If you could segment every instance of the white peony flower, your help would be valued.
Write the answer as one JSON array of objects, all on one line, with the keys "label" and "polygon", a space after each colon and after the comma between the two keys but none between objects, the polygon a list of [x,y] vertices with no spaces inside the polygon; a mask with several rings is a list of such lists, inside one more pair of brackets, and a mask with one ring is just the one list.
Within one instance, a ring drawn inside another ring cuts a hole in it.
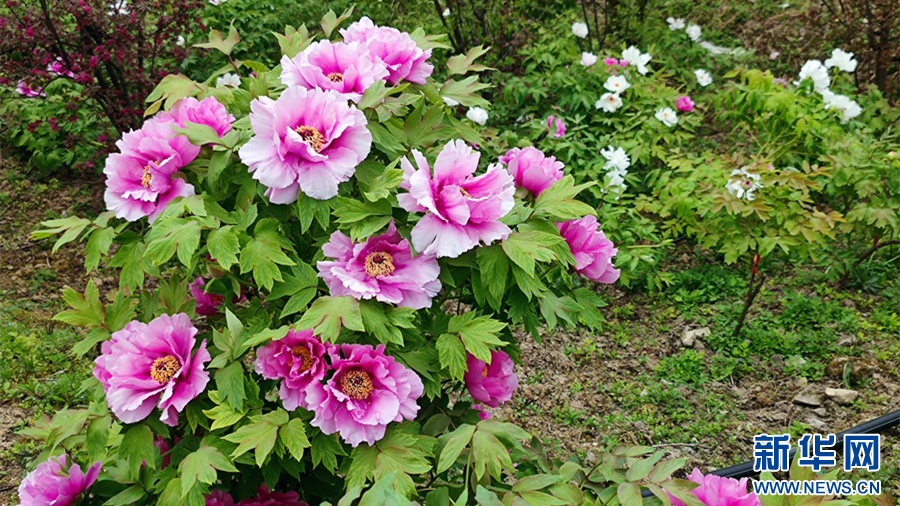
[{"label": "white peony flower", "polygon": [[825,90],[822,94],[826,109],[835,108],[843,113],[842,124],[845,123],[861,114],[862,110],[858,103],[846,96],[834,93],[829,90]]},{"label": "white peony flower", "polygon": [[772,51],[769,55],[769,59],[772,60],[776,60],[780,56],[780,52],[778,51]]},{"label": "white peony flower", "polygon": [[799,81],[801,82],[808,78],[812,80],[816,91],[821,93],[825,90],[827,90],[830,84],[830,79],[827,68],[818,60],[808,60],[803,66],[799,74]]},{"label": "white peony flower", "polygon": [[586,52],[582,53],[581,65],[588,67],[592,66],[598,61],[598,57],[592,53]]},{"label": "white peony flower", "polygon": [[449,17],[451,14],[451,12],[449,8],[445,8],[443,12],[442,13],[443,17]]},{"label": "white peony flower", "polygon": [[221,4],[226,2],[228,0],[208,0],[209,3],[215,6],[217,6]]},{"label": "white peony flower", "polygon": [[607,191],[616,195],[615,199],[618,200],[620,195],[626,190],[625,177],[627,175],[627,171],[614,169],[607,172],[607,177],[609,181],[609,185],[607,187]]},{"label": "white peony flower", "polygon": [[572,26],[572,33],[579,38],[583,38],[587,37],[588,33],[588,27],[585,23],[579,22],[575,22]]},{"label": "white peony flower", "polygon": [[652,57],[650,54],[642,53],[635,46],[631,46],[622,52],[622,58],[630,65],[636,66],[638,71],[641,75],[645,75],[648,71],[647,64],[651,61]]},{"label": "white peony flower", "polygon": [[184,37],[180,35],[179,35],[176,40],[176,42],[175,42],[177,46],[184,46],[185,42],[186,42]]},{"label": "white peony flower", "polygon": [[680,18],[668,17],[667,21],[670,30],[674,31],[684,29],[685,25],[684,19]]},{"label": "white peony flower", "polygon": [[234,88],[238,88],[241,83],[241,79],[237,74],[226,73],[217,78],[216,85],[220,87],[229,86]]},{"label": "white peony flower", "polygon": [[445,96],[444,95],[443,100],[447,106],[454,107],[459,105],[459,102],[451,98]]},{"label": "white peony flower", "polygon": [[106,12],[108,16],[121,15],[130,15],[130,10],[128,4],[126,0],[113,1],[110,5],[110,9]]},{"label": "white peony flower", "polygon": [[623,104],[623,102],[619,95],[615,93],[606,93],[601,96],[601,98],[595,102],[595,107],[598,109],[603,109],[605,112],[612,113],[619,109]]},{"label": "white peony flower", "polygon": [[466,116],[469,120],[482,126],[485,125],[488,118],[488,112],[482,108],[478,107],[474,107],[467,110]]},{"label": "white peony flower", "polygon": [[712,77],[705,69],[699,69],[694,72],[696,76],[699,85],[703,87],[710,85],[713,81]]},{"label": "white peony flower", "polygon": [[755,192],[764,186],[760,183],[761,177],[759,174],[754,174],[747,171],[745,167],[734,171],[731,174],[732,178],[726,185],[726,189],[733,195],[740,199],[745,198],[749,201],[755,200]]},{"label": "white peony flower", "polygon": [[686,32],[692,41],[696,42],[700,39],[702,32],[701,27],[695,24],[691,24],[686,28]]},{"label": "white peony flower", "polygon": [[620,75],[615,75],[609,77],[605,83],[604,88],[614,93],[618,94],[628,89],[630,86],[625,77]]},{"label": "white peony flower", "polygon": [[622,147],[614,148],[610,146],[601,150],[601,154],[607,161],[605,167],[608,169],[620,171],[624,174],[627,174],[627,170],[630,166],[630,158]]},{"label": "white peony flower", "polygon": [[856,69],[858,61],[853,58],[854,54],[846,52],[839,48],[833,50],[831,58],[826,59],[824,63],[825,67],[828,68],[836,67],[842,71],[847,72],[854,72]]},{"label": "white peony flower", "polygon": [[673,109],[666,107],[658,110],[654,117],[668,127],[672,127],[676,125],[678,121],[677,114]]}]

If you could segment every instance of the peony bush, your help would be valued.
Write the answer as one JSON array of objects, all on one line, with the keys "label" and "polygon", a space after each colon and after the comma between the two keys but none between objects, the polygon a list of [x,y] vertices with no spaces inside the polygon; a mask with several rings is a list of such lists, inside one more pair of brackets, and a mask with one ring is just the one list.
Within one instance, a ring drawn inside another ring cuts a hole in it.
[{"label": "peony bush", "polygon": [[[531,504],[592,504],[622,481],[617,493],[623,505],[639,505],[641,487],[668,502],[667,492],[694,506],[700,506],[687,481],[669,479],[685,459],[659,463],[666,452],[644,447],[616,447],[593,469],[549,459],[539,441],[515,425],[493,419],[485,409],[510,401],[519,383],[515,371],[520,339],[540,339],[539,328],[584,325],[597,329],[604,321],[592,284],[617,281],[616,246],[606,238],[592,208],[576,197],[595,182],[577,184],[564,163],[532,146],[512,150],[495,160],[479,151],[489,103],[479,95],[480,48],[449,58],[438,82],[432,50],[447,47],[439,37],[377,26],[365,17],[338,31],[351,13],[325,15],[320,35],[290,28],[278,37],[284,54],[279,67],[231,59],[203,82],[184,75],[167,75],[149,97],[143,126],[124,135],[105,163],[107,211],[93,220],[72,217],[46,222],[35,238],[60,235],[54,249],[79,238],[87,241],[86,270],[118,269],[120,288],[102,296],[90,281],[83,295],[67,288],[63,296],[71,307],[55,319],[86,329],[74,352],[95,355],[94,378],[83,386],[93,397],[88,408],[64,410],[27,431],[47,445],[21,492],[23,504],[141,505],[464,504],[525,501]],[[229,56],[240,38],[233,28],[227,37],[213,30],[205,46]],[[463,120],[457,107],[480,108],[485,116]],[[558,136],[566,135],[564,121],[547,123]],[[219,78],[243,72],[240,84]],[[40,478],[54,472],[59,481]]]}]

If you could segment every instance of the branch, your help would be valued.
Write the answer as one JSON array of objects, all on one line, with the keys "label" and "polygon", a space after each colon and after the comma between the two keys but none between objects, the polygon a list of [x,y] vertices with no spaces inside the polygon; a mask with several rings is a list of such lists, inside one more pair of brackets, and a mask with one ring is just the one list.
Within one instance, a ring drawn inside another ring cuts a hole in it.
[{"label": "branch", "polygon": [[852,266],[852,267],[843,274],[838,283],[842,287],[845,285],[849,278],[850,273],[856,270],[863,261],[870,257],[881,248],[888,246],[900,244],[900,240],[889,240],[891,241],[881,242],[871,247],[862,254]]}]

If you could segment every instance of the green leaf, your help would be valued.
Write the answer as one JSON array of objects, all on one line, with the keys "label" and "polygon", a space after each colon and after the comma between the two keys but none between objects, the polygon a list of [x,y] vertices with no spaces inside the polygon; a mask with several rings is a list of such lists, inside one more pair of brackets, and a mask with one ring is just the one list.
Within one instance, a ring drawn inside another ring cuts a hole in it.
[{"label": "green leaf", "polygon": [[177,251],[177,255],[182,264],[187,267],[191,267],[191,259],[199,245],[201,234],[201,225],[193,219],[183,218],[161,218],[155,221],[147,238],[148,244],[144,255],[150,258],[153,263],[158,266],[168,261]]},{"label": "green leaf", "polygon": [[560,236],[538,231],[530,231],[526,232],[515,232],[511,234],[501,244],[504,251],[510,259],[527,273],[534,277],[535,261],[552,262],[556,257],[551,247],[565,240]]},{"label": "green leaf", "polygon": [[[381,343],[386,344],[393,343],[403,347],[404,340],[400,329],[396,327],[389,316],[395,312],[402,313],[406,313],[407,321],[410,322],[414,314],[406,308],[392,308],[379,302],[371,300],[364,300],[359,303],[361,311],[362,320],[365,331],[375,336]],[[389,311],[386,315],[384,311]]]},{"label": "green leaf", "polygon": [[117,291],[115,295],[114,302],[105,308],[104,326],[108,332],[115,332],[124,328],[128,323],[134,319],[137,300],[126,296],[123,291]]},{"label": "green leaf", "polygon": [[479,267],[482,286],[487,287],[490,294],[500,302],[506,292],[506,286],[509,269],[509,261],[507,256],[501,245],[495,244],[491,246],[478,248],[476,257]]},{"label": "green leaf", "polygon": [[359,303],[356,299],[348,296],[336,297],[319,297],[303,315],[301,319],[297,324],[299,328],[315,328],[316,334],[321,336],[324,341],[334,342],[339,335],[342,326],[355,331],[364,332],[365,328],[363,324]]},{"label": "green leaf", "polygon": [[152,269],[148,270],[147,268],[150,264],[149,259],[144,260],[145,247],[144,243],[136,241],[122,244],[110,262],[108,266],[122,268],[119,275],[120,281],[120,288],[134,290],[143,286],[145,271],[152,272]]},{"label": "green leaf", "polygon": [[454,431],[443,435],[440,439],[443,443],[443,445],[435,472],[439,474],[450,468],[457,459],[462,451],[470,442],[476,430],[476,427],[468,424],[462,424]]},{"label": "green leaf", "polygon": [[313,439],[311,447],[311,454],[313,466],[323,465],[329,472],[334,472],[337,468],[337,455],[347,455],[337,438],[337,434],[326,435],[319,432]]},{"label": "green leaf", "polygon": [[512,488],[513,492],[532,491],[543,489],[560,482],[562,478],[560,475],[537,474],[537,475],[528,476],[521,479],[514,484]]},{"label": "green leaf", "polygon": [[266,218],[259,221],[255,227],[254,234],[255,238],[248,243],[241,252],[240,258],[241,274],[252,271],[255,281],[261,286],[271,291],[275,281],[284,281],[281,272],[276,264],[291,266],[296,264],[283,252],[282,248],[293,250],[291,244],[280,231],[278,221],[270,218]]},{"label": "green leaf", "polygon": [[[180,134],[185,135],[191,143],[197,146],[203,146],[209,144],[214,144],[218,145],[223,144],[222,140],[214,129],[208,125],[195,123],[187,121],[184,127],[180,127],[173,125],[172,129]],[[223,164],[221,168],[225,168]]]},{"label": "green leaf", "polygon": [[177,74],[170,74],[165,76],[147,98],[146,102],[151,103],[155,103],[148,109],[148,113],[154,106],[158,111],[159,105],[158,101],[165,100],[164,110],[169,110],[175,102],[183,98],[191,96],[200,91],[196,82],[183,75]]},{"label": "green leaf", "polygon": [[85,264],[86,272],[89,274],[98,267],[101,256],[107,255],[116,235],[115,228],[107,227],[94,230],[90,235],[85,250]]},{"label": "green leaf", "polygon": [[284,35],[272,32],[278,40],[282,54],[289,58],[293,58],[307,47],[311,43],[306,26],[302,23],[297,31],[290,26],[287,26]]},{"label": "green leaf", "polygon": [[438,339],[436,343],[436,347],[438,351],[439,359],[442,369],[448,369],[452,377],[458,380],[462,380],[467,370],[466,351],[464,346],[460,339],[453,335],[449,334],[442,334]]},{"label": "green leaf", "polygon": [[476,318],[474,311],[465,314],[452,317],[449,324],[448,333],[458,333],[466,350],[478,359],[489,364],[491,360],[491,349],[500,347],[506,344],[495,335],[505,328],[506,324],[493,319],[487,316],[480,316]]},{"label": "green leaf", "polygon": [[231,266],[238,263],[238,259],[237,255],[240,251],[240,246],[236,230],[230,225],[211,231],[208,237],[207,245],[210,256],[224,269],[229,270]]},{"label": "green leaf", "polygon": [[141,467],[145,463],[150,468],[155,469],[155,454],[156,450],[153,444],[153,436],[149,427],[142,424],[133,427],[125,434],[119,446],[118,453],[119,458],[128,462],[129,472],[132,478],[136,478]]},{"label": "green leaf", "polygon": [[470,71],[478,72],[494,69],[478,64],[473,63],[478,57],[482,56],[488,52],[490,48],[483,48],[483,46],[479,46],[470,49],[466,55],[456,55],[450,58],[447,64],[450,75],[459,74],[464,74]]},{"label": "green leaf", "polygon": [[461,81],[449,80],[440,88],[440,96],[454,100],[463,106],[468,107],[480,107],[491,104],[489,102],[476,93],[479,91],[491,87],[490,85],[478,82],[478,76],[471,76]]},{"label": "green leaf", "polygon": [[331,10],[328,11],[321,21],[321,25],[326,37],[330,37],[333,31],[344,21],[351,17],[355,6],[352,6],[343,12],[340,17],[336,17],[335,13]]},{"label": "green leaf", "polygon": [[240,428],[235,432],[224,437],[225,440],[239,445],[231,454],[231,458],[236,458],[251,450],[255,450],[255,457],[257,466],[262,467],[266,459],[274,447],[277,439],[279,427],[288,423],[288,415],[284,410],[279,409],[267,414],[250,417],[251,423]]},{"label": "green leaf", "polygon": [[480,484],[476,486],[476,492],[475,499],[480,506],[504,506],[503,502],[498,497],[495,493],[486,489]]},{"label": "green leaf", "polygon": [[105,328],[95,327],[88,331],[87,336],[76,344],[72,349],[73,354],[80,357],[93,349],[97,344],[102,342],[109,338],[111,334]]},{"label": "green leaf", "polygon": [[232,24],[229,30],[229,36],[224,40],[220,31],[216,30],[211,30],[209,36],[209,42],[194,45],[194,47],[213,49],[217,49],[218,50],[227,56],[230,55],[234,47],[240,40],[239,34]]},{"label": "green leaf", "polygon": [[239,411],[243,409],[246,397],[244,385],[244,371],[242,362],[234,362],[228,366],[217,371],[215,377],[217,388],[220,394],[224,396],[229,406],[235,411]]},{"label": "green leaf", "polygon": [[581,218],[588,215],[596,216],[595,210],[590,206],[573,198],[578,194],[577,193],[597,183],[591,182],[575,186],[573,177],[569,175],[556,182],[552,187],[545,190],[539,195],[535,202],[534,213],[536,217],[546,217],[552,221],[561,222]]},{"label": "green leaf", "polygon": [[128,487],[123,490],[102,504],[105,506],[125,506],[133,504],[147,496],[147,493],[139,483]]},{"label": "green leaf", "polygon": [[111,417],[108,413],[107,415],[93,419],[88,425],[85,442],[88,452],[90,462],[103,461],[107,454],[107,446],[111,423]]},{"label": "green leaf", "polygon": [[376,462],[379,452],[377,446],[360,445],[352,450],[350,457],[351,463],[347,475],[347,481],[344,488],[350,489],[359,486],[363,486],[369,479],[373,479]]},{"label": "green leaf", "polygon": [[617,491],[617,496],[622,506],[642,506],[643,503],[639,486],[635,484],[627,482],[619,484]]},{"label": "green leaf", "polygon": [[304,449],[311,446],[306,434],[304,421],[297,419],[293,419],[287,424],[281,427],[279,431],[279,436],[282,443],[289,451],[295,460],[302,461]]},{"label": "green leaf", "polygon": [[684,467],[686,463],[686,459],[682,457],[676,459],[663,462],[656,466],[649,475],[648,481],[655,483],[659,483],[668,479],[672,476],[672,474]]},{"label": "green leaf", "polygon": [[228,472],[237,473],[237,467],[216,448],[201,444],[198,450],[188,455],[179,465],[182,481],[181,485],[182,489],[181,493],[183,498],[187,496],[191,489],[197,481],[210,485],[217,481],[217,470]]},{"label": "green leaf", "polygon": [[500,481],[502,478],[502,469],[513,469],[511,459],[504,446],[494,435],[489,432],[480,430],[475,432],[472,441],[474,460],[473,468],[479,480],[484,476],[486,470],[495,480]]},{"label": "green leaf", "polygon": [[64,287],[62,296],[64,300],[72,309],[60,313],[54,316],[53,320],[63,322],[74,326],[85,327],[96,327],[102,325],[105,313],[105,309],[99,299],[99,293],[92,280],[89,280],[86,286],[86,290],[84,296],[78,293],[70,287]]},{"label": "green leaf", "polygon": [[328,202],[315,199],[307,196],[302,192],[300,192],[296,205],[295,211],[301,222],[301,231],[304,235],[308,231],[314,218],[324,230],[328,228],[330,221],[330,208]]},{"label": "green leaf", "polygon": [[[368,190],[364,192],[365,198],[371,202],[376,202],[382,199],[386,199],[389,195],[391,190],[397,187],[403,181],[404,175],[403,170],[388,167],[368,185]],[[390,165],[395,165],[396,161]]]}]

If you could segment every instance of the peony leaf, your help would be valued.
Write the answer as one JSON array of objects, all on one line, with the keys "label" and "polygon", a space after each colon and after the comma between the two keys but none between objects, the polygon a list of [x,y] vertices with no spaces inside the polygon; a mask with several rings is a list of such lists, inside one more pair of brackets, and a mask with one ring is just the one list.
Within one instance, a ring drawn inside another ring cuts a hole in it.
[{"label": "peony leaf", "polygon": [[220,31],[216,30],[211,30],[208,38],[209,42],[193,45],[196,47],[212,49],[216,49],[226,55],[230,55],[235,45],[240,41],[240,37],[232,22],[229,31],[229,36],[224,40]]},{"label": "peony leaf", "polygon": [[436,473],[440,474],[450,468],[457,459],[462,451],[469,443],[475,433],[476,427],[468,424],[462,424],[457,429],[452,432],[444,434],[439,440],[443,443],[442,448],[436,469]]},{"label": "peony leaf", "polygon": [[359,302],[350,296],[330,297],[325,296],[316,300],[310,308],[303,315],[301,319],[296,325],[300,328],[315,328],[316,334],[321,336],[324,341],[336,341],[343,327],[360,332],[365,332]]},{"label": "peony leaf", "polygon": [[465,349],[464,345],[456,336],[449,334],[442,334],[438,339],[436,343],[440,363],[442,369],[448,369],[452,377],[461,381],[467,369]]},{"label": "peony leaf", "polygon": [[198,450],[190,454],[180,463],[182,498],[186,497],[197,481],[209,485],[215,483],[217,478],[217,470],[236,473],[238,469],[218,449],[201,443]]},{"label": "peony leaf", "polygon": [[478,57],[482,56],[488,52],[491,48],[483,48],[483,46],[479,46],[470,49],[466,55],[456,55],[450,58],[447,64],[450,75],[459,74],[464,74],[470,71],[478,72],[495,69],[479,64],[473,63]]},{"label": "peony leaf", "polygon": [[299,419],[293,419],[285,425],[280,428],[279,433],[279,437],[281,441],[288,450],[293,458],[298,461],[302,461],[305,448],[309,448],[311,445],[307,437],[305,429],[305,423]]},{"label": "peony leaf", "polygon": [[246,396],[244,384],[244,375],[243,364],[240,362],[234,362],[227,366],[218,370],[215,375],[216,385],[220,394],[224,396],[229,406],[235,411],[239,411],[243,409]]}]

